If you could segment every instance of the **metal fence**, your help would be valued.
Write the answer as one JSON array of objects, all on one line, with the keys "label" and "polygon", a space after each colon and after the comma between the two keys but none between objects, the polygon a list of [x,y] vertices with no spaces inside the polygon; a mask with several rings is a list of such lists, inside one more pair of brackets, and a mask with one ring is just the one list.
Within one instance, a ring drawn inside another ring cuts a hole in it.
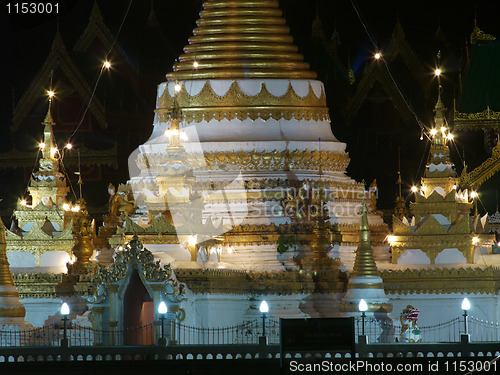
[{"label": "metal fence", "polygon": [[[418,326],[420,342],[427,343],[446,343],[459,342],[462,334],[465,334],[464,317],[458,317],[449,321],[429,326]],[[402,336],[402,326],[396,323],[392,320],[379,320],[372,318],[367,318],[365,321],[365,333],[368,337],[369,342],[374,343],[384,343],[405,342]],[[467,316],[467,332],[470,336],[471,341],[476,342],[493,342],[500,341],[500,327],[498,323],[479,319],[472,316]],[[362,332],[362,319],[356,319],[355,324],[356,339]]]},{"label": "metal fence", "polygon": [[[235,345],[258,344],[263,332],[261,319],[256,319],[236,326],[217,328],[199,328],[169,321],[165,326],[165,336],[171,344],[186,345]],[[93,328],[70,324],[67,330],[67,338],[70,346],[115,345],[122,346],[154,345],[158,343],[161,333],[160,322],[153,322],[148,325],[123,329],[93,330]],[[59,346],[64,335],[62,325],[57,324],[26,330],[0,330],[0,347],[46,346]],[[446,343],[459,342],[461,334],[465,333],[464,320],[460,317],[437,325],[419,327],[421,343]],[[379,320],[368,317],[365,321],[365,332],[370,343],[386,343],[405,342],[401,337],[401,326],[392,320]],[[500,341],[500,324],[468,316],[468,332],[472,342],[495,342]],[[270,345],[279,344],[279,319],[266,319],[266,337]],[[356,340],[362,332],[362,319],[355,319],[355,332]]]},{"label": "metal fence", "polygon": [[[185,325],[178,323],[174,323],[173,330],[174,339],[180,344],[194,345],[215,344],[259,344],[259,338],[263,333],[262,321],[258,319],[247,322],[241,325],[221,328],[201,328]],[[275,319],[266,319],[266,335],[269,344],[279,344],[279,320]]]}]

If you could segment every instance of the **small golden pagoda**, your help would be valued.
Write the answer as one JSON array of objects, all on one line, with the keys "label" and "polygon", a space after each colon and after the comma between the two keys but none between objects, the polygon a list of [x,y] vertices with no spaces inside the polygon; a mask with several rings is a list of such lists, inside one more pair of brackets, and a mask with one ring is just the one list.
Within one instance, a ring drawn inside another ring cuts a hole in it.
[{"label": "small golden pagoda", "polygon": [[[6,230],[7,251],[12,258],[11,263],[12,267],[65,266],[71,255],[71,250],[74,244],[71,221],[73,212],[71,212],[69,204],[65,203],[65,197],[69,191],[64,174],[59,171],[59,151],[54,141],[53,132],[54,122],[51,113],[51,107],[53,92],[49,91],[49,106],[44,122],[43,140],[39,145],[42,156],[38,163],[38,170],[32,174],[28,188],[31,199],[31,205],[24,197],[19,201],[13,214],[17,221],[17,226],[13,226],[12,231]],[[49,252],[59,252],[53,256],[43,256]],[[69,256],[63,256],[65,252]],[[73,207],[74,211],[79,208]]]},{"label": "small golden pagoda", "polygon": [[393,218],[393,234],[388,237],[392,250],[392,262],[400,264],[429,264],[473,263],[477,247],[490,247],[494,238],[488,232],[487,215],[480,217],[476,212],[471,219],[469,215],[473,204],[470,199],[477,197],[477,193],[459,190],[458,185],[459,181],[453,164],[450,159],[450,155],[447,141],[452,141],[453,137],[446,124],[445,117],[445,109],[439,93],[435,111],[434,126],[430,132],[432,139],[427,164],[420,188],[414,187],[415,201],[409,206],[414,218]]},{"label": "small golden pagoda", "polygon": [[385,293],[384,288],[384,283],[376,264],[370,237],[370,233],[367,215],[368,211],[364,198],[363,200],[360,213],[361,219],[359,234],[360,241],[356,252],[356,256],[353,271],[349,279],[347,286],[347,291],[340,305],[340,311],[348,314],[359,313],[359,303],[362,298],[367,302],[369,313],[373,313],[386,314],[392,312],[392,305]]}]

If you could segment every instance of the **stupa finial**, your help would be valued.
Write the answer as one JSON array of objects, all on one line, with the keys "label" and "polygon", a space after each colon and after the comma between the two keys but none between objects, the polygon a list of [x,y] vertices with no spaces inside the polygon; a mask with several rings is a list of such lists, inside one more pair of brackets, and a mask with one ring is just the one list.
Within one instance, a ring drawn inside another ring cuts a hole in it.
[{"label": "stupa finial", "polygon": [[361,217],[359,233],[360,241],[356,254],[352,277],[367,276],[379,276],[379,272],[376,265],[371,244],[370,233],[368,222],[368,210],[366,204],[364,190],[364,182],[363,185],[363,197],[360,211]]}]

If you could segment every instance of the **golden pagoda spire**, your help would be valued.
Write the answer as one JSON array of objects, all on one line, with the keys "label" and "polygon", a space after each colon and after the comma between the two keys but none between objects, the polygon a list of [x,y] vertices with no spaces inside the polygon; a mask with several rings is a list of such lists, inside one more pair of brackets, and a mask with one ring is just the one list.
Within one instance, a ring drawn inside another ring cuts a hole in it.
[{"label": "golden pagoda spire", "polygon": [[23,318],[25,317],[25,309],[20,300],[18,291],[11,274],[6,252],[7,250],[7,246],[5,232],[6,228],[2,220],[0,218],[0,324],[8,324],[25,323]]},{"label": "golden pagoda spire", "polygon": [[309,70],[309,64],[303,61],[303,56],[299,53],[283,17],[277,0],[213,0],[204,2],[201,17],[197,22],[197,27],[180,57],[179,62],[174,65],[173,71],[167,75],[168,81],[183,80],[210,79],[248,79],[252,78],[263,79],[315,79],[317,74]]},{"label": "golden pagoda spire", "polygon": [[379,277],[380,275],[376,265],[371,244],[370,233],[367,216],[368,211],[365,200],[364,193],[363,191],[363,197],[361,209],[361,220],[359,233],[360,241],[356,254],[352,277]]}]

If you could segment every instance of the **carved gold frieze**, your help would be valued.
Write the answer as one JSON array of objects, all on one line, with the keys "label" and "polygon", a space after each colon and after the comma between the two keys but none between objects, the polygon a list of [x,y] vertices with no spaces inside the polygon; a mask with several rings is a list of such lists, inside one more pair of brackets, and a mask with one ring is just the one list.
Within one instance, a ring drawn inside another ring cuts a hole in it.
[{"label": "carved gold frieze", "polygon": [[381,276],[384,281],[385,291],[390,294],[440,294],[461,293],[468,294],[472,293],[477,294],[494,294],[498,293],[500,286],[500,272],[490,266],[486,268],[475,267],[465,268],[431,268],[411,270],[393,270],[381,272]]},{"label": "carved gold frieze", "polygon": [[[212,88],[208,79],[201,91],[192,97],[183,85],[175,97],[177,104],[182,110],[184,119],[188,122],[196,122],[227,119],[232,120],[236,118],[242,120],[249,118],[253,120],[260,118],[266,120],[270,118],[290,120],[294,118],[298,120],[304,119],[317,121],[324,120],[329,120],[329,112],[326,106],[326,98],[323,88],[320,97],[317,97],[309,82],[309,90],[307,95],[302,97],[297,94],[290,83],[287,91],[282,97],[271,94],[263,81],[259,94],[253,95],[246,95],[235,80],[227,92],[222,96],[217,95]],[[168,122],[171,118],[171,109],[174,103],[174,99],[166,89],[163,95],[159,98],[155,122]]]},{"label": "carved gold frieze", "polygon": [[478,167],[468,173],[467,170],[467,166],[465,166],[460,177],[460,184],[465,187],[472,188],[477,188],[490,178],[496,173],[500,170],[500,144],[497,143],[492,149],[492,156],[485,161]]},{"label": "carved gold frieze", "polygon": [[213,152],[204,154],[207,162],[207,169],[213,168],[220,169],[223,165],[224,169],[247,170],[263,169],[272,170],[302,169],[313,170],[318,169],[321,165],[322,171],[345,171],[350,161],[348,154],[344,153],[322,151],[320,152],[316,150],[312,151],[307,150],[303,151],[297,150],[291,152],[287,150],[283,152],[277,150],[271,151],[255,151],[249,152],[242,151],[236,152]]},{"label": "carved gold frieze", "polygon": [[114,258],[114,262],[108,268],[98,265],[95,276],[92,281],[93,285],[97,287],[102,284],[107,284],[116,282],[125,278],[129,266],[132,262],[136,262],[140,265],[144,278],[150,282],[162,282],[167,281],[170,277],[172,272],[169,265],[161,267],[160,261],[154,261],[154,257],[152,253],[144,247],[138,237],[134,236],[132,240],[127,244],[125,249],[115,253]]},{"label": "carved gold frieze", "polygon": [[299,271],[275,272],[270,273],[266,272],[261,273],[255,272],[251,272],[247,273],[243,271],[231,270],[195,269],[176,269],[175,274],[178,280],[184,283],[195,293],[217,293],[240,294],[249,294],[253,293],[286,295],[295,294],[310,293],[314,291],[315,285],[312,272],[308,273]]},{"label": "carved gold frieze", "polygon": [[49,274],[41,273],[39,274],[13,274],[13,279],[18,289],[20,298],[22,299],[27,298],[55,298],[57,295],[57,287],[63,280],[63,274]]}]

